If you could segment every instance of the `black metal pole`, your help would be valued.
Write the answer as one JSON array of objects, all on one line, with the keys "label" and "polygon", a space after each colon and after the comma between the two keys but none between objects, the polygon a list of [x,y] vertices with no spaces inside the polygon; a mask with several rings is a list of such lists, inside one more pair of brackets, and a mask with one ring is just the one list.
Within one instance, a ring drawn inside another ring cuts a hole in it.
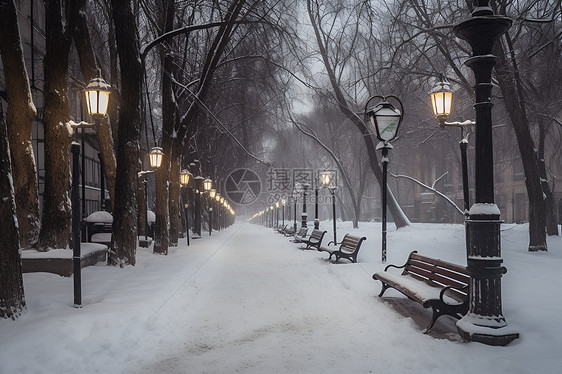
[{"label": "black metal pole", "polygon": [[211,206],[209,209],[209,236],[211,236],[212,230],[212,225],[213,219],[212,221],[213,215],[213,209]]},{"label": "black metal pole", "polygon": [[330,191],[332,195],[332,203],[333,223],[333,229],[334,241],[334,245],[337,245],[336,232],[336,210],[335,199],[336,201],[335,194],[335,189],[334,189]]},{"label": "black metal pole", "polygon": [[389,160],[388,159],[388,149],[389,149],[386,142],[382,149],[382,162],[383,170],[382,193],[382,263],[386,262],[387,254],[387,240],[386,236],[387,232],[387,217],[386,213],[387,209],[387,168]]},{"label": "black metal pole", "polygon": [[319,222],[318,205],[318,195],[319,191],[318,186],[315,186],[315,216],[314,225],[314,229],[319,229]]},{"label": "black metal pole", "polygon": [[[467,153],[468,141],[466,138],[462,138],[460,142],[459,142],[461,154],[462,172],[463,189],[464,205],[465,216],[467,216],[470,208],[469,195],[468,174],[467,157]],[[461,130],[462,133],[462,127]]]},{"label": "black metal pole", "polygon": [[105,210],[105,172],[103,160],[101,152],[98,152],[98,156],[100,164],[100,210]]},{"label": "black metal pole", "polygon": [[294,198],[294,232],[296,235],[297,231],[297,195],[295,195]]},{"label": "black metal pole", "polygon": [[195,215],[194,218],[195,219],[194,226],[194,234],[195,234],[194,238],[197,237],[197,238],[201,237],[201,195],[199,191],[195,191],[194,206]]},{"label": "black metal pole", "polygon": [[71,147],[72,157],[72,190],[71,194],[72,204],[72,222],[73,244],[73,273],[74,295],[74,307],[81,308],[82,304],[81,285],[81,232],[80,227],[81,221],[79,181],[80,183],[80,145],[76,143],[72,143]]},{"label": "black metal pole", "polygon": [[303,190],[303,210],[301,216],[301,226],[304,228],[308,227],[307,226],[307,215],[306,198],[306,194],[307,190],[305,187]]},{"label": "black metal pole", "polygon": [[285,205],[283,205],[282,210],[282,226],[284,229],[285,224],[284,226],[285,214]]},{"label": "black metal pole", "polygon": [[520,336],[513,328],[507,328],[507,323],[502,313],[501,286],[501,278],[508,270],[502,264],[500,245],[501,241],[500,230],[500,211],[494,202],[493,155],[491,98],[492,86],[492,72],[497,58],[491,54],[494,43],[510,28],[512,21],[506,17],[494,15],[488,1],[480,0],[470,19],[454,26],[456,36],[469,42],[474,55],[464,63],[472,69],[475,77],[475,94],[476,132],[475,149],[476,153],[475,172],[475,183],[476,201],[469,213],[469,217],[466,221],[467,269],[470,275],[469,296],[469,310],[467,315],[457,322],[458,333],[467,341],[475,341],[492,345],[505,345]]},{"label": "black metal pole", "polygon": [[147,178],[146,174],[143,182],[144,188],[145,208],[144,212],[145,218],[145,241],[148,242],[149,225],[148,218],[148,190],[147,183],[148,185]]}]

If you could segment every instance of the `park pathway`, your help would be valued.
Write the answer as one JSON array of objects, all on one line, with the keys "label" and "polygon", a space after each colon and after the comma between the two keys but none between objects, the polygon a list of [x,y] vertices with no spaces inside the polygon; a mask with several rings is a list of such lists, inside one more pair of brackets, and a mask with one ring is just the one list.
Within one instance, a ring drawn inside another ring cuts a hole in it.
[{"label": "park pathway", "polygon": [[[178,313],[173,304],[182,305],[186,323],[181,326],[169,326],[183,339],[167,342],[170,347],[169,356],[142,368],[139,373],[246,373],[301,372],[312,365],[319,365],[324,369],[335,372],[358,359],[366,360],[370,354],[368,347],[358,348],[356,344],[375,337],[373,321],[366,320],[364,316],[372,313],[378,303],[374,297],[375,286],[358,264],[332,264],[326,261],[327,254],[314,251],[304,251],[285,237],[268,229],[250,224],[244,224],[218,234],[226,238],[218,243],[211,256],[168,302],[159,312],[159,319],[166,319],[165,313]],[[351,291],[353,282],[363,282],[367,288]],[[184,333],[178,334],[178,328]]]}]

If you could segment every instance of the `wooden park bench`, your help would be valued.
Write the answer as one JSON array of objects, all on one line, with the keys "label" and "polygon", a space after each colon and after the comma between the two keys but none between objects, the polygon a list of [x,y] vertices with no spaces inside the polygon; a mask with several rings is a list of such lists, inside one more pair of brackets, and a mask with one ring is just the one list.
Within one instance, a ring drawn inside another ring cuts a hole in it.
[{"label": "wooden park bench", "polygon": [[304,227],[300,227],[302,228],[295,234],[294,235],[293,239],[289,241],[296,243],[302,243],[303,239],[305,239],[307,235],[308,231],[308,228]]},{"label": "wooden park bench", "polygon": [[357,261],[357,256],[362,243],[367,237],[359,237],[346,234],[341,242],[340,247],[336,250],[331,249],[326,247],[319,247],[318,250],[323,251],[330,253],[329,260],[334,256],[336,257],[335,263],[341,258],[345,258],[349,260],[354,263],[358,262]]},{"label": "wooden park bench", "polygon": [[[407,262],[402,266],[388,265],[383,272],[374,273],[373,278],[382,282],[381,297],[388,288],[394,288],[412,300],[417,302],[425,308],[432,308],[433,312],[432,320],[424,331],[425,334],[432,328],[437,318],[443,315],[449,315],[459,319],[468,312],[468,301],[469,277],[466,267],[417,254],[417,251],[412,251],[409,256]],[[404,269],[401,274],[386,271],[390,268]]]},{"label": "wooden park bench", "polygon": [[307,245],[302,249],[307,249],[316,248],[318,251],[319,249],[324,236],[326,233],[326,231],[322,231],[314,228],[311,234],[308,238],[302,240],[302,243]]},{"label": "wooden park bench", "polygon": [[288,226],[286,230],[283,233],[283,235],[288,237],[289,236],[293,236],[295,233],[294,227],[292,226]]}]

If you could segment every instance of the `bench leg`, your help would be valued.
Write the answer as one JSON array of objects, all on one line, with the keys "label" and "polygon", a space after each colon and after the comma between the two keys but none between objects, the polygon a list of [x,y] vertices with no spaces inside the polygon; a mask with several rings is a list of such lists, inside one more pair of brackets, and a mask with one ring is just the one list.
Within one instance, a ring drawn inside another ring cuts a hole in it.
[{"label": "bench leg", "polygon": [[444,314],[445,313],[441,313],[437,308],[433,307],[432,310],[433,310],[432,317],[432,318],[429,324],[423,331],[424,334],[428,333],[434,325],[436,321],[440,316]]},{"label": "bench leg", "polygon": [[381,281],[382,285],[381,291],[380,292],[378,296],[381,297],[382,297],[385,292],[389,287],[390,289],[390,286],[386,284],[387,283]]}]

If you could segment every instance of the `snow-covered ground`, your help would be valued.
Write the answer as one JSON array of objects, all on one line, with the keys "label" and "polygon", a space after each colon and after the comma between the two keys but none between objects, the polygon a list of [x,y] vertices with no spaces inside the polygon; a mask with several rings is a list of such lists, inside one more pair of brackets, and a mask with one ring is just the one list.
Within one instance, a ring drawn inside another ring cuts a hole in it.
[{"label": "snow-covered ground", "polygon": [[[476,343],[463,343],[457,334],[454,319],[442,316],[430,334],[421,334],[432,313],[391,290],[379,299],[380,283],[372,280],[371,275],[386,266],[380,261],[380,223],[361,223],[359,230],[353,230],[349,222],[339,223],[339,240],[347,232],[366,236],[357,264],[328,262],[326,253],[305,251],[269,229],[240,221],[228,229],[192,242],[190,247],[184,247],[185,239],[166,256],[154,255],[150,249],[139,248],[136,266],[122,269],[100,265],[83,269],[83,309],[73,309],[73,279],[45,273],[24,274],[24,281],[28,310],[26,315],[15,321],[0,320],[0,373],[136,373],[511,373],[562,373],[562,271],[562,237],[549,237],[549,253],[527,253],[527,226],[503,225],[502,230],[502,256],[508,272],[503,279],[503,311],[509,325],[517,329],[522,337],[505,347],[494,347]],[[465,265],[464,230],[463,225],[413,224],[407,228],[388,231],[388,263],[402,264],[411,250]],[[331,221],[321,223],[328,232],[325,241],[332,240]]]}]

